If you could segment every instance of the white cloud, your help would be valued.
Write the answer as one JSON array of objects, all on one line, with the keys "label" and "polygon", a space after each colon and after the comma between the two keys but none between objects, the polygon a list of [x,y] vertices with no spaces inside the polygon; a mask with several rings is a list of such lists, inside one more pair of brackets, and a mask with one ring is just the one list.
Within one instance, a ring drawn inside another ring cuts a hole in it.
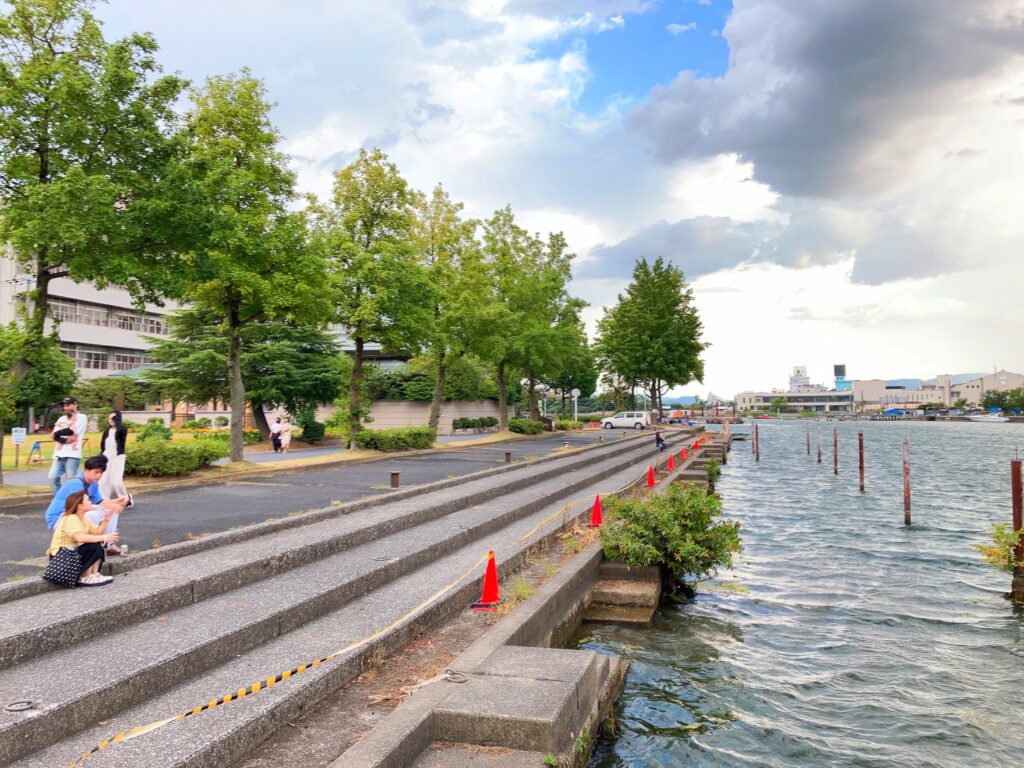
[{"label": "white cloud", "polygon": [[689,22],[687,23],[671,23],[666,26],[666,29],[673,35],[678,35],[688,31],[692,31],[697,29],[697,22]]}]

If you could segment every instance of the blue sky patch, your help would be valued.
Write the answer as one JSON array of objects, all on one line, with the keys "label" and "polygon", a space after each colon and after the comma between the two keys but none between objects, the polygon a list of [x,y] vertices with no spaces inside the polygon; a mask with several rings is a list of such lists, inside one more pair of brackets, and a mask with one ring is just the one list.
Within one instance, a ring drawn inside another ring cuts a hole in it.
[{"label": "blue sky patch", "polygon": [[642,14],[627,14],[624,25],[603,32],[564,36],[536,53],[541,57],[558,57],[583,40],[586,46],[588,65],[592,74],[579,103],[580,110],[592,114],[600,112],[613,100],[624,98],[634,101],[643,100],[654,86],[670,83],[680,71],[691,70],[701,77],[717,77],[723,75],[728,67],[729,47],[721,31],[732,9],[732,0],[715,0],[707,5],[691,0],[663,0],[654,9]]}]

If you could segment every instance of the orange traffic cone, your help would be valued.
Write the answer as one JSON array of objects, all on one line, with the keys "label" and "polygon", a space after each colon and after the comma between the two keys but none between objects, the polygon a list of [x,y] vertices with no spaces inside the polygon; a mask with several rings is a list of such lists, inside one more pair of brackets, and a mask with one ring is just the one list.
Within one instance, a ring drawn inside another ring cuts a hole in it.
[{"label": "orange traffic cone", "polygon": [[493,550],[488,552],[488,559],[485,571],[482,594],[480,601],[471,605],[471,609],[479,611],[494,611],[501,602],[494,551]]},{"label": "orange traffic cone", "polygon": [[695,439],[693,446],[693,449],[696,453],[700,448],[700,444],[699,439]]},{"label": "orange traffic cone", "polygon": [[592,510],[592,515],[590,523],[590,527],[599,527],[603,524],[602,509],[600,494],[596,495]]},{"label": "orange traffic cone", "polygon": [[655,487],[656,482],[655,479],[655,474],[653,465],[650,465],[648,470],[646,487],[650,488]]},{"label": "orange traffic cone", "polygon": [[674,460],[673,454],[670,454],[667,463],[666,468],[673,471],[676,467]]},{"label": "orange traffic cone", "polygon": [[680,456],[680,460],[682,461],[686,461],[688,457],[686,447],[682,447],[681,449]]}]

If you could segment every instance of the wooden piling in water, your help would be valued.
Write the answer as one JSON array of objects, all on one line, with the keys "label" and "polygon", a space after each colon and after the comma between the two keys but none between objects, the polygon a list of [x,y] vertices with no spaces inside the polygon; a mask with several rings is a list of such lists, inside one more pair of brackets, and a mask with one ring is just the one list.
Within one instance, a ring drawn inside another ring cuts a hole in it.
[{"label": "wooden piling in water", "polygon": [[[1011,461],[1012,527],[1014,531],[1020,531],[1024,526],[1024,483],[1022,483],[1022,463],[1019,458]],[[1015,602],[1024,602],[1024,567],[1016,566],[1013,571],[1013,576],[1010,594],[1008,596]],[[1024,563],[1024,537],[1015,547],[1014,558],[1016,563]]]},{"label": "wooden piling in water", "polygon": [[816,431],[817,458],[817,463],[822,464],[822,456],[820,434],[820,422],[817,426]]},{"label": "wooden piling in water", "polygon": [[810,433],[809,430],[809,425],[806,430],[806,452],[809,457],[811,453]]},{"label": "wooden piling in water", "polygon": [[903,478],[904,512],[904,523],[908,526],[912,524],[911,505],[910,468],[909,440],[905,438],[903,442]]},{"label": "wooden piling in water", "polygon": [[834,428],[833,433],[833,452],[834,474],[838,477],[838,443],[837,428]]},{"label": "wooden piling in water", "polygon": [[859,489],[861,493],[865,492],[865,475],[864,452],[864,441],[863,432],[858,432],[858,439],[859,465]]},{"label": "wooden piling in water", "polygon": [[758,463],[760,459],[759,438],[759,425],[755,424],[754,427],[754,447],[755,459]]}]

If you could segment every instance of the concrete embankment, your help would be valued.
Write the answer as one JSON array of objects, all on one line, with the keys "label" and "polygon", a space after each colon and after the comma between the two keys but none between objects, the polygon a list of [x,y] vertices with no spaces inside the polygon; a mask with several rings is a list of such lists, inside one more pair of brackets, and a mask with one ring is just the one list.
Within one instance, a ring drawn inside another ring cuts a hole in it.
[{"label": "concrete embankment", "polygon": [[[203,539],[126,562],[128,570],[102,590],[49,591],[35,594],[10,589],[0,609],[0,701],[31,701],[26,711],[0,713],[0,763],[22,766],[66,765],[93,747],[136,726],[163,720],[247,689],[248,695],[99,750],[83,766],[221,766],[245,754],[254,744],[360,672],[368,663],[398,646],[420,628],[463,608],[479,591],[480,555],[495,548],[501,573],[517,569],[527,549],[585,511],[593,493],[629,484],[656,454],[647,437],[618,441],[528,464],[514,465],[428,486]],[[268,687],[259,682],[341,650],[336,657]]]}]

